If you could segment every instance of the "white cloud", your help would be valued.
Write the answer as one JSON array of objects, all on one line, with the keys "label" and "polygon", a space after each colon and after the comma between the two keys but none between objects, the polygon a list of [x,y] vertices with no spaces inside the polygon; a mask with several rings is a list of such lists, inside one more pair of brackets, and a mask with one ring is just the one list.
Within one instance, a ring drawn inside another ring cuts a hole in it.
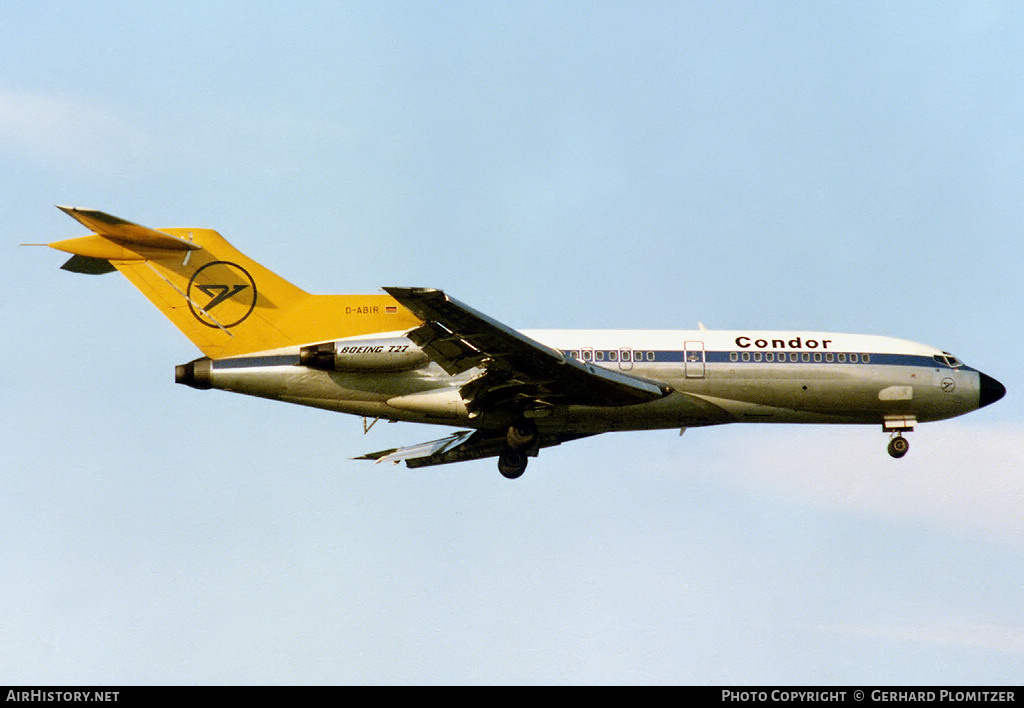
[{"label": "white cloud", "polygon": [[[910,436],[911,452],[902,460],[893,460],[885,453],[886,436],[878,432],[846,427],[765,427],[755,430],[733,427],[729,453],[734,463],[715,474],[726,483],[752,493],[817,505],[822,507],[927,524],[937,528],[1014,545],[1024,545],[1024,425],[983,426],[952,421],[921,426]],[[850,435],[856,429],[864,434]]]},{"label": "white cloud", "polygon": [[107,172],[116,171],[136,162],[148,151],[150,142],[144,133],[113,111],[100,105],[55,95],[11,91],[0,88],[0,149],[65,169],[75,169]]}]

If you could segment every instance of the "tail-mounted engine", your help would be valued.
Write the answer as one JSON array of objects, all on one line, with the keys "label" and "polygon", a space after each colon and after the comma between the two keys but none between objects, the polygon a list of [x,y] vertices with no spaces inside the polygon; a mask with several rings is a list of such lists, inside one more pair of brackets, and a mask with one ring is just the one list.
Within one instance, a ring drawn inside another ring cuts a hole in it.
[{"label": "tail-mounted engine", "polygon": [[428,357],[419,347],[406,337],[383,338],[350,340],[341,340],[302,347],[300,351],[299,360],[301,365],[322,370],[354,373],[373,372],[400,372],[413,370],[425,366],[429,361]]}]

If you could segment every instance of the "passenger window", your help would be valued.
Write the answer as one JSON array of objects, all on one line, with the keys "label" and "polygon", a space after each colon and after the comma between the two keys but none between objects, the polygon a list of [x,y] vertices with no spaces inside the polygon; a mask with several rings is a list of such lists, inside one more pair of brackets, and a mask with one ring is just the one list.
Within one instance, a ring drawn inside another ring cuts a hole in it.
[{"label": "passenger window", "polygon": [[742,355],[742,359],[745,363],[750,361],[750,353],[748,352],[743,352]]},{"label": "passenger window", "polygon": [[648,363],[649,362],[654,362],[655,360],[655,355],[654,351],[648,351],[646,354]]},{"label": "passenger window", "polygon": [[753,356],[753,360],[756,362],[761,362],[762,358],[762,353],[760,352],[754,352]]},{"label": "passenger window", "polygon": [[821,353],[815,353],[814,356],[814,360],[816,363],[820,363],[822,361],[822,357]]},{"label": "passenger window", "polygon": [[596,361],[600,362],[604,360],[604,352],[601,350],[597,350],[595,353]]},{"label": "passenger window", "polygon": [[810,362],[811,357],[809,353],[805,352],[804,352],[801,357],[803,362]]},{"label": "passenger window", "polygon": [[790,354],[790,361],[796,363],[794,362],[798,362],[799,357],[797,353],[794,352]]},{"label": "passenger window", "polygon": [[831,364],[834,360],[834,355],[831,353],[826,353],[825,358],[826,362]]},{"label": "passenger window", "polygon": [[583,361],[588,362],[593,361],[593,350],[589,349],[583,349],[582,352]]},{"label": "passenger window", "polygon": [[859,363],[859,355],[856,353],[851,353],[850,356],[850,362],[853,363]]},{"label": "passenger window", "polygon": [[738,361],[738,354],[735,352],[730,352],[729,356],[730,362],[734,362]]},{"label": "passenger window", "polygon": [[774,362],[774,354],[775,353],[769,352],[765,354],[765,358],[767,362]]},{"label": "passenger window", "polygon": [[618,352],[614,350],[608,352],[608,357],[609,361],[617,361],[618,359]]},{"label": "passenger window", "polygon": [[845,353],[841,353],[837,355],[837,359],[839,363],[845,363],[846,361],[846,355]]},{"label": "passenger window", "polygon": [[870,355],[866,353],[862,355],[862,362],[866,364],[871,362],[870,361]]}]

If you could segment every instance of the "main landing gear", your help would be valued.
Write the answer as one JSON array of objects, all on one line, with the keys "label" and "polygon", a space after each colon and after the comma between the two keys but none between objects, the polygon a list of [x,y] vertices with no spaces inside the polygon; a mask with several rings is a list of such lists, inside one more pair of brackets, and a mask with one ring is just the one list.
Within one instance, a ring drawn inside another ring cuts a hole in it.
[{"label": "main landing gear", "polygon": [[902,458],[909,451],[909,442],[900,433],[896,433],[891,439],[887,448],[889,455],[894,458]]},{"label": "main landing gear", "polygon": [[528,456],[531,452],[536,455],[537,431],[536,425],[532,421],[525,419],[521,419],[511,424],[506,435],[506,449],[499,454],[498,463],[499,472],[507,479],[516,479],[524,473],[528,463]]},{"label": "main landing gear", "polygon": [[519,477],[524,473],[528,463],[528,459],[526,454],[522,452],[513,450],[505,450],[499,455],[498,462],[498,469],[502,476],[508,479],[515,479]]}]

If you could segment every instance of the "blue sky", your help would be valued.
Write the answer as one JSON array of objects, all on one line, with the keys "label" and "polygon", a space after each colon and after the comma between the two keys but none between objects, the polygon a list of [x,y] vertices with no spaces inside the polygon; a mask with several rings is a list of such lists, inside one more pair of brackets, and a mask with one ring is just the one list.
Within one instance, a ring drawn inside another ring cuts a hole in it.
[{"label": "blue sky", "polygon": [[[1024,11],[1012,2],[872,3],[160,3],[15,3],[0,19],[0,172],[7,258],[0,260],[5,332],[0,371],[0,683],[247,683],[1019,683],[1024,667],[1024,427],[1012,352],[1023,349],[1020,225],[1024,222]],[[313,292],[373,292],[383,285],[433,285],[516,327],[832,329],[895,336],[940,346],[1007,384],[1007,398],[968,417],[918,427],[903,461],[889,460],[882,431],[869,427],[746,426],[606,435],[545,451],[516,484],[500,478],[491,460],[418,471],[348,460],[362,452],[429,439],[441,430],[382,422],[365,437],[358,419],[172,384],[172,368],[198,353],[120,276],[86,277],[60,272],[60,254],[17,246],[85,233],[52,205],[92,206],[147,225],[214,227],[249,255]]]}]

